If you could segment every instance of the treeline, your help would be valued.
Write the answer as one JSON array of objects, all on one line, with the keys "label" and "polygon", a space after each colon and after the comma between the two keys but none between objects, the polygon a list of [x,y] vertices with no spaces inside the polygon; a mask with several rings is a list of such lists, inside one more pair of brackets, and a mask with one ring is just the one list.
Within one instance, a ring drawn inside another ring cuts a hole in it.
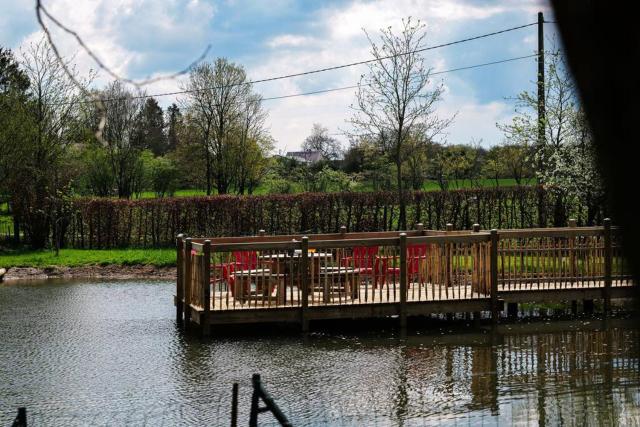
[{"label": "treeline", "polygon": [[[172,246],[178,233],[201,237],[256,235],[261,228],[270,234],[337,232],[343,224],[350,231],[396,230],[398,226],[398,197],[396,192],[339,192],[335,193],[306,193],[291,195],[186,197],[175,198],[132,200],[100,199],[77,199],[73,201],[73,207],[62,228],[61,240],[66,246],[78,248],[165,247]],[[479,223],[482,228],[516,228],[537,227],[541,216],[548,226],[564,226],[570,217],[578,219],[580,225],[601,223],[606,213],[601,210],[586,212],[582,206],[565,203],[555,192],[546,190],[542,187],[504,187],[500,188],[426,192],[422,191],[410,192],[407,202],[409,224],[423,223],[427,229],[444,229],[447,223],[452,223],[456,229],[470,229],[473,223]],[[537,206],[545,206],[540,216]]]},{"label": "treeline", "polygon": [[[88,245],[119,245],[130,242],[134,245],[162,245],[178,228],[190,233],[194,223],[179,219],[190,215],[189,203],[204,207],[205,218],[234,214],[226,206],[269,206],[282,211],[271,212],[265,207],[252,218],[276,218],[255,226],[246,219],[246,229],[228,225],[234,218],[214,222],[215,228],[195,228],[203,234],[248,234],[261,227],[273,232],[328,230],[327,219],[317,216],[318,226],[307,221],[306,200],[320,200],[310,206],[349,226],[357,218],[353,229],[393,228],[397,223],[404,227],[426,212],[415,199],[428,181],[435,181],[441,190],[450,192],[462,181],[477,189],[509,177],[519,186],[538,183],[548,189],[535,206],[520,201],[519,189],[504,199],[511,209],[531,208],[509,226],[542,225],[564,222],[569,207],[579,207],[587,223],[595,222],[606,197],[595,163],[590,131],[560,54],[550,55],[546,72],[546,115],[542,122],[536,115],[538,104],[533,93],[523,92],[516,97],[516,115],[510,123],[500,124],[505,140],[487,149],[477,144],[438,144],[451,118],[438,119],[436,103],[443,95],[442,89],[428,89],[428,69],[416,55],[401,55],[401,75],[415,75],[420,84],[407,90],[401,78],[386,78],[385,60],[374,61],[356,96],[357,111],[347,121],[354,129],[345,148],[319,123],[302,143],[304,161],[273,153],[274,143],[266,125],[267,112],[243,67],[222,57],[196,65],[180,84],[184,96],[164,110],[152,96],[116,80],[99,87],[93,83],[95,74],[80,74],[71,61],[59,59],[44,40],[29,45],[18,58],[9,50],[0,47],[0,199],[7,201],[16,243],[25,242],[35,248],[58,247],[66,241],[82,241],[95,227],[98,238],[89,237]],[[447,220],[419,219],[435,228],[450,220],[463,227],[476,220],[487,226],[500,219],[505,208],[488,203],[489,212],[469,213],[470,221],[456,217],[471,208],[471,201],[458,202],[457,192],[423,197],[427,200],[442,198]],[[389,49],[413,53],[424,35],[424,27],[407,21],[402,34],[383,33],[382,42]],[[237,195],[267,194],[274,197],[132,201],[150,190],[160,199],[180,189],[204,190],[205,194]],[[327,198],[317,195],[281,196],[299,193],[340,192]],[[93,218],[93,205],[115,213]],[[387,111],[406,111],[410,120],[388,115]],[[376,93],[395,94],[410,90],[407,96],[380,97]],[[81,197],[102,197],[110,200],[88,202]],[[375,209],[353,217],[352,210]],[[114,218],[126,225],[107,226]],[[169,228],[151,232],[160,223]],[[169,209],[177,209],[170,221]],[[102,226],[112,234],[102,235]],[[313,153],[313,161],[304,158]],[[372,194],[348,194],[366,191]]]}]

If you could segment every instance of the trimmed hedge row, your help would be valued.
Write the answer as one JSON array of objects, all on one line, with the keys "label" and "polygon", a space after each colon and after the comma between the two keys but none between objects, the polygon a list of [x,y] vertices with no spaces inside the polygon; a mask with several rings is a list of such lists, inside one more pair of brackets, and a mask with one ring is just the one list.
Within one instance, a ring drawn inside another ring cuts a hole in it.
[{"label": "trimmed hedge row", "polygon": [[[252,235],[263,229],[269,234],[337,232],[343,224],[351,231],[397,230],[398,197],[394,192],[346,193],[307,193],[291,195],[186,197],[135,200],[95,199],[78,199],[73,202],[72,215],[65,224],[62,237],[66,246],[78,248],[153,247],[172,246],[178,232],[193,236],[229,236]],[[407,195],[407,220],[410,227],[422,222],[427,229],[444,229],[447,222],[453,223],[456,229],[469,229],[476,221],[483,228],[517,228],[538,227],[538,206],[542,206],[546,226],[563,225],[570,216],[580,218],[586,217],[582,207],[567,203],[554,192],[540,187],[504,187],[485,189],[471,189],[442,192],[412,192]],[[588,215],[598,223],[605,215],[600,208],[596,215]]]}]

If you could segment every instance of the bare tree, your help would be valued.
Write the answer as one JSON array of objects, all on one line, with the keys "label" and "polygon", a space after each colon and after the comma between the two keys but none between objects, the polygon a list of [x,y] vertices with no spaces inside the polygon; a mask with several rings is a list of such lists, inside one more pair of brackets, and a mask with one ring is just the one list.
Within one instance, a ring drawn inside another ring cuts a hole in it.
[{"label": "bare tree", "polygon": [[434,140],[451,122],[454,118],[440,119],[435,112],[435,105],[441,99],[444,89],[442,84],[429,89],[431,69],[425,66],[423,57],[416,52],[426,38],[426,27],[418,21],[415,23],[409,18],[403,21],[400,33],[395,34],[390,27],[381,31],[379,45],[367,34],[373,57],[378,60],[368,64],[369,72],[361,78],[356,95],[358,100],[352,108],[356,111],[350,121],[359,133],[374,135],[378,147],[391,158],[396,168],[396,177],[400,208],[398,225],[400,229],[406,228],[406,198],[403,182],[402,166],[407,154],[407,139],[418,126],[427,140]]},{"label": "bare tree", "polygon": [[[111,101],[104,103],[104,117],[105,121],[102,142],[106,151],[117,188],[118,198],[130,198],[135,192],[139,191],[142,178],[142,168],[140,156],[140,148],[137,143],[136,136],[139,115],[143,107],[144,101],[126,88],[121,81],[117,80],[111,83],[101,92],[101,96]],[[99,112],[95,110],[94,121],[99,120]]]},{"label": "bare tree", "polygon": [[226,194],[230,188],[233,176],[234,161],[233,136],[234,128],[245,112],[243,104],[251,92],[251,86],[248,82],[246,74],[243,68],[223,58],[218,58],[213,64],[203,63],[193,69],[189,75],[189,79],[183,89],[190,91],[184,106],[198,131],[201,145],[206,161],[206,189],[208,196],[212,191],[214,184],[219,194]]},{"label": "bare tree", "polygon": [[236,168],[234,175],[235,186],[238,194],[243,194],[247,191],[252,192],[256,182],[261,173],[266,166],[265,157],[273,146],[272,141],[265,129],[265,121],[267,117],[267,113],[262,107],[262,97],[257,94],[248,94],[242,107],[241,115],[237,124],[237,142],[235,160],[234,164]]},{"label": "bare tree", "polygon": [[324,159],[330,160],[334,160],[340,157],[341,150],[340,143],[333,137],[329,136],[327,128],[318,123],[313,123],[311,134],[303,142],[302,147],[304,151],[317,151],[321,153]]}]

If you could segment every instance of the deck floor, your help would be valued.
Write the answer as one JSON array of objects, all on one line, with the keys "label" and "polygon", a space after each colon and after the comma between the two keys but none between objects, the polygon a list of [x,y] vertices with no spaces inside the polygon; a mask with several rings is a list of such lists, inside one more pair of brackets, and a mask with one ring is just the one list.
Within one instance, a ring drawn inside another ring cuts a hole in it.
[{"label": "deck floor", "polygon": [[[312,307],[348,305],[396,303],[400,302],[399,284],[388,284],[373,290],[371,285],[360,285],[357,297],[353,298],[345,292],[314,292],[310,293],[308,305]],[[286,300],[282,304],[282,298],[278,298],[276,290],[269,295],[253,296],[242,301],[234,298],[229,291],[216,289],[212,294],[210,310],[217,311],[256,309],[274,309],[290,307],[300,307],[301,292],[297,287],[287,288]],[[443,301],[452,302],[458,300],[476,300],[489,299],[489,295],[472,291],[471,285],[462,286],[458,285],[447,287],[429,283],[411,283],[408,289],[407,302],[432,302]],[[541,293],[545,291],[599,289],[604,287],[604,281],[592,281],[588,282],[549,282],[529,283],[516,285],[507,283],[499,285],[498,291],[511,293],[536,291]],[[629,281],[614,281],[612,287],[627,287],[633,284]]]}]

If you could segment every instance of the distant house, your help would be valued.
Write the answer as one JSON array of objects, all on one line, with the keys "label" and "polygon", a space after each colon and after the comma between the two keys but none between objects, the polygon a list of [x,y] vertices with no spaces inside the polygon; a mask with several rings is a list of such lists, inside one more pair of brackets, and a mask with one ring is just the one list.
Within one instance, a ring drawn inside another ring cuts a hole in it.
[{"label": "distant house", "polygon": [[286,153],[286,157],[291,158],[300,162],[308,164],[313,164],[325,159],[320,151],[293,151]]}]

